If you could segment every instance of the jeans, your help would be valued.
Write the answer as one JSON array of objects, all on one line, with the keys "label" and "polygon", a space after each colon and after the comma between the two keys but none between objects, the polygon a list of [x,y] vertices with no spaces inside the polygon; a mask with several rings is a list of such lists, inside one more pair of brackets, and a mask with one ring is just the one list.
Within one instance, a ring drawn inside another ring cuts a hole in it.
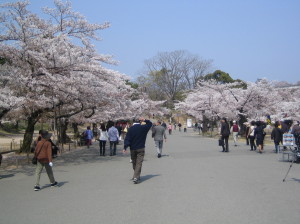
[{"label": "jeans", "polygon": [[54,175],[53,174],[52,167],[47,163],[41,163],[38,161],[36,166],[35,177],[36,181],[35,182],[35,186],[39,186],[41,172],[42,172],[44,166],[46,169],[46,171],[49,178],[51,184],[54,183],[55,183]]},{"label": "jeans", "polygon": [[101,139],[99,143],[100,149],[100,156],[104,155],[103,156],[106,154],[105,153],[105,149],[106,141],[102,140]]},{"label": "jeans", "polygon": [[163,142],[163,140],[157,140],[155,141],[155,145],[157,153],[158,154],[162,154]]},{"label": "jeans", "polygon": [[134,173],[133,178],[135,178],[139,179],[140,177],[142,167],[142,163],[144,158],[145,152],[145,148],[141,148],[143,149],[133,150],[131,150],[131,157]]},{"label": "jeans", "polygon": [[274,140],[275,150],[275,152],[278,153],[279,147],[279,142],[275,142]]},{"label": "jeans", "polygon": [[112,155],[116,155],[116,148],[118,141],[110,141],[110,153],[111,157]]}]

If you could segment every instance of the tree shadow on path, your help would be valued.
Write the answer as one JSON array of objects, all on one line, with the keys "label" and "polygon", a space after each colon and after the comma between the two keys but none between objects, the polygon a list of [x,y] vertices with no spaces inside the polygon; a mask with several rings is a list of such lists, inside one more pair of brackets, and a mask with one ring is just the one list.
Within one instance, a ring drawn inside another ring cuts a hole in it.
[{"label": "tree shadow on path", "polygon": [[[123,156],[119,148],[116,156],[104,156],[106,157],[99,156],[99,150],[95,143],[95,146],[90,147],[89,149],[85,148],[78,148],[70,151],[70,152],[66,151],[53,160],[54,165],[56,169],[60,169],[67,166],[78,165],[88,164],[95,163],[102,163],[116,161],[120,161]],[[25,174],[23,175],[30,176],[34,176],[36,167],[35,165],[25,163],[27,164],[21,164],[18,168],[12,169],[1,169],[0,179],[13,177],[18,173]]]},{"label": "tree shadow on path", "polygon": [[5,175],[0,175],[0,179],[9,178],[14,176],[14,174],[9,174]]}]

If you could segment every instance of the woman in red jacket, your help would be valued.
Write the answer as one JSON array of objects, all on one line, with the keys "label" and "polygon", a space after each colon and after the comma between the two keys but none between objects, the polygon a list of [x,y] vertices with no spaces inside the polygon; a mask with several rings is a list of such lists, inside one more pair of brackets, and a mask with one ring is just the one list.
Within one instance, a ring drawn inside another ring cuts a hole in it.
[{"label": "woman in red jacket", "polygon": [[52,159],[52,145],[50,141],[48,141],[50,138],[50,134],[46,131],[41,131],[41,140],[37,143],[34,154],[37,158],[37,163],[35,175],[36,181],[34,188],[35,192],[40,190],[40,186],[39,184],[40,180],[40,176],[43,169],[45,167],[48,176],[51,184],[51,186],[55,187],[59,184],[55,181],[52,169],[52,164],[53,166]]}]

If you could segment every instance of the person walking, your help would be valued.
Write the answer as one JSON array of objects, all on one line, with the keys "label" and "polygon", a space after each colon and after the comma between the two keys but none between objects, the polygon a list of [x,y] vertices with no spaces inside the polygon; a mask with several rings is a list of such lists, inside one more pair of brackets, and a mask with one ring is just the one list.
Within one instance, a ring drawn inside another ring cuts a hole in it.
[{"label": "person walking", "polygon": [[258,150],[259,153],[262,153],[263,152],[264,144],[264,138],[266,134],[264,131],[264,129],[266,126],[263,122],[259,121],[257,121],[256,124],[257,127],[255,128],[254,135],[256,139],[256,143]]},{"label": "person walking", "polygon": [[250,143],[250,147],[251,147],[250,151],[256,150],[255,138],[254,134],[255,128],[255,121],[251,121],[249,130],[248,135],[248,136]]},{"label": "person walking", "polygon": [[[221,129],[220,134],[223,144],[222,146],[223,150],[222,152],[229,152],[229,148],[228,141],[230,133],[229,125],[226,118],[222,118],[221,123]],[[224,145],[225,143],[225,147]]]},{"label": "person walking", "polygon": [[118,129],[119,139],[117,140],[122,141],[122,125],[120,122],[117,126],[116,124],[116,126],[117,131]]},{"label": "person walking", "polygon": [[178,124],[179,132],[181,132],[181,130],[182,124],[180,123]]},{"label": "person walking", "polygon": [[289,128],[285,121],[283,120],[282,119],[279,123],[279,125],[281,129],[283,134],[286,133],[288,133],[289,129]]},{"label": "person walking", "polygon": [[183,126],[184,132],[187,132],[187,125],[185,123]]},{"label": "person walking", "polygon": [[173,134],[172,133],[172,124],[170,122],[168,126],[169,135]]},{"label": "person walking", "polygon": [[51,136],[47,131],[41,131],[40,136],[41,136],[41,140],[37,143],[34,153],[34,155],[37,159],[37,163],[35,173],[35,183],[34,190],[37,191],[41,190],[40,186],[40,179],[41,173],[44,167],[45,167],[50,183],[52,187],[56,187],[59,185],[58,184],[55,180],[52,169],[53,164],[52,161],[52,149],[51,142],[49,142],[49,140]]},{"label": "person walking", "polygon": [[93,134],[93,133],[90,127],[91,126],[87,126],[87,128],[84,133],[85,138],[87,147],[90,148],[88,147],[92,144]]},{"label": "person walking", "polygon": [[271,133],[271,138],[274,142],[275,148],[275,152],[278,153],[279,145],[281,141],[282,143],[282,139],[283,135],[282,130],[277,126],[279,126],[279,122],[277,120],[275,123],[275,127],[273,129]]},{"label": "person walking", "polygon": [[108,134],[106,128],[104,124],[101,124],[99,131],[98,129],[99,142],[100,152],[100,156],[105,156],[105,150],[106,152],[105,146],[106,148],[106,143],[108,140],[109,139]]},{"label": "person walking", "polygon": [[157,153],[157,157],[160,158],[162,154],[163,142],[164,139],[166,141],[167,138],[166,137],[165,128],[162,126],[160,121],[157,121],[156,126],[153,127],[152,131],[152,135],[154,139],[155,143],[155,145]]},{"label": "person walking", "polygon": [[292,129],[291,134],[293,134],[295,139],[295,143],[297,147],[300,147],[300,121],[295,121],[293,126]]},{"label": "person walking", "polygon": [[239,131],[239,127],[236,122],[237,121],[233,121],[233,126],[231,127],[231,131],[233,134],[234,145],[237,146],[238,135]]},{"label": "person walking", "polygon": [[245,133],[246,145],[249,145],[249,136],[248,138],[250,129],[250,123],[247,122],[245,123],[246,129]]},{"label": "person walking", "polygon": [[[128,130],[127,134],[124,141],[124,148],[123,153],[126,153],[127,148],[129,147],[130,149],[132,164],[134,172],[133,177],[132,179],[135,184],[139,183],[142,166],[143,159],[145,154],[145,146],[147,135],[152,126],[152,122],[149,120],[145,120],[142,116],[139,120],[134,122],[133,126],[131,126]],[[145,122],[145,124],[141,125],[142,122]]]},{"label": "person walking", "polygon": [[300,135],[300,121],[295,121],[293,126],[292,129],[291,134],[296,135]]},{"label": "person walking", "polygon": [[167,129],[167,125],[164,121],[161,123],[161,127],[162,126],[166,129]]},{"label": "person walking", "polygon": [[124,140],[128,131],[129,126],[127,122],[124,126],[124,127],[122,131],[122,139]]},{"label": "person walking", "polygon": [[113,122],[111,122],[109,126],[112,126],[108,129],[108,133],[110,144],[110,156],[112,156],[116,155],[116,149],[119,139],[119,133],[116,127],[115,127]]}]

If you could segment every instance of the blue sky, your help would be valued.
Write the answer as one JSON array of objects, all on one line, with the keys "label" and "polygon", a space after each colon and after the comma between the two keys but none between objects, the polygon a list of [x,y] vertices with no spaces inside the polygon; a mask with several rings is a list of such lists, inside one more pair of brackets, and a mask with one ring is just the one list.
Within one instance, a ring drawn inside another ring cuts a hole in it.
[{"label": "blue sky", "polygon": [[[106,21],[111,22],[111,27],[98,33],[103,40],[95,44],[99,53],[110,54],[119,61],[119,65],[113,68],[134,78],[141,74],[144,64],[144,60],[151,58],[159,52],[186,50],[203,58],[213,60],[213,66],[212,71],[219,69],[228,73],[234,78],[251,81],[264,77],[273,80],[287,81],[294,83],[300,79],[300,0],[294,0],[180,0],[71,0],[73,8],[85,16],[90,23],[102,23]],[[36,12],[43,6],[52,6],[52,0],[31,0],[31,9]]]}]

